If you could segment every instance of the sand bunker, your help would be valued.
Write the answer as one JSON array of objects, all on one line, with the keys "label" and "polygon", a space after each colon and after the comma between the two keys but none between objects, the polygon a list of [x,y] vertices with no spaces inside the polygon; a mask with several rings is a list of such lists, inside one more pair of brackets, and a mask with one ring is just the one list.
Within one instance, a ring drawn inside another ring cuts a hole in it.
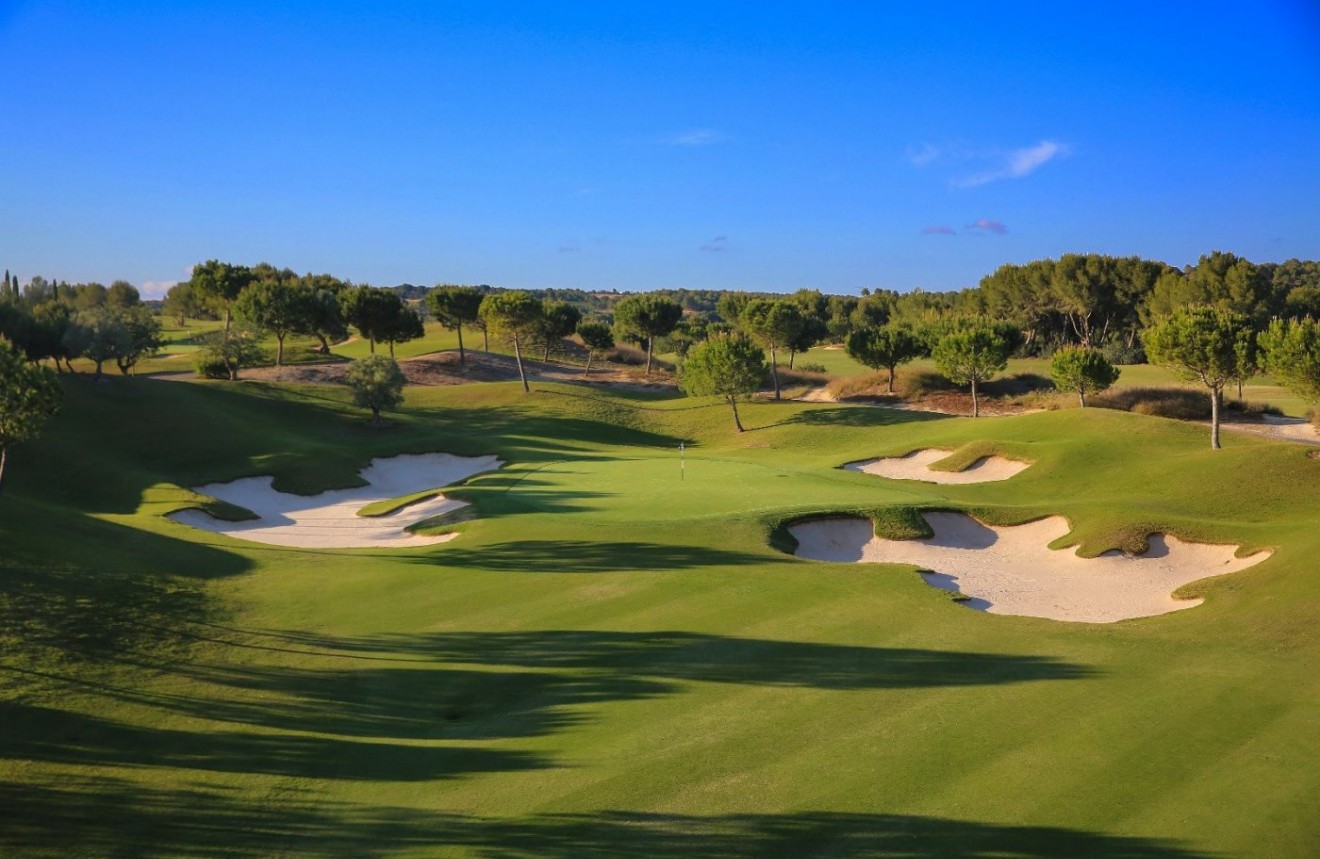
[{"label": "sand bunker", "polygon": [[964,604],[983,611],[1081,622],[1102,623],[1161,614],[1200,605],[1201,600],[1175,600],[1170,593],[1188,582],[1241,570],[1265,559],[1270,552],[1260,552],[1245,558],[1234,557],[1236,547],[1183,542],[1172,536],[1152,535],[1148,554],[1133,557],[1113,550],[1091,560],[1078,557],[1073,550],[1049,550],[1048,544],[1071,530],[1066,519],[1057,516],[1014,527],[987,526],[961,513],[933,512],[923,514],[936,536],[920,540],[888,540],[875,536],[871,521],[852,517],[799,522],[788,529],[798,541],[798,557],[826,561],[912,564],[933,571],[922,575],[930,585],[971,596]]},{"label": "sand bunker", "polygon": [[916,480],[945,484],[966,484],[1006,480],[1026,469],[1030,464],[995,456],[981,458],[961,472],[936,471],[929,468],[932,464],[949,456],[951,452],[937,449],[917,450],[903,457],[888,457],[844,464],[843,468],[893,479]]},{"label": "sand bunker", "polygon": [[270,475],[196,487],[194,491],[253,511],[260,519],[237,522],[223,521],[195,508],[168,514],[173,520],[205,530],[255,542],[301,548],[417,547],[451,540],[456,534],[423,536],[411,534],[404,529],[420,521],[466,506],[465,502],[438,496],[379,517],[358,517],[358,511],[371,504],[453,484],[475,474],[499,468],[502,464],[495,456],[465,457],[439,453],[378,458],[359,473],[369,486],[323,492],[312,497],[275,492]]}]

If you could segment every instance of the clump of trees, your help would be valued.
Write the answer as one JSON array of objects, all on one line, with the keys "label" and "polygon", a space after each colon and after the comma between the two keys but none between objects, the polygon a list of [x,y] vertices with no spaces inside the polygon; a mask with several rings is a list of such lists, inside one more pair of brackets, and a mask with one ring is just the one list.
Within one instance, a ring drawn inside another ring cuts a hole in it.
[{"label": "clump of trees", "polygon": [[1275,319],[1259,339],[1259,344],[1264,354],[1266,366],[1286,387],[1309,402],[1320,403],[1320,318],[1307,317],[1295,320]]},{"label": "clump of trees", "polygon": [[23,353],[7,340],[0,338],[0,489],[3,485],[9,446],[33,438],[39,433],[46,421],[58,411],[62,396],[62,391],[54,373],[29,361]]}]

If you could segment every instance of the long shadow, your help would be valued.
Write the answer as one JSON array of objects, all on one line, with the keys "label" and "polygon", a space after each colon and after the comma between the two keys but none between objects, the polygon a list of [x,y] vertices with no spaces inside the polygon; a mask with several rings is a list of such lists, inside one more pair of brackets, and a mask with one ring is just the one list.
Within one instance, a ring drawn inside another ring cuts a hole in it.
[{"label": "long shadow", "polygon": [[538,573],[592,573],[666,571],[700,567],[736,566],[767,563],[765,557],[743,552],[694,546],[666,545],[635,541],[516,540],[474,549],[448,547],[434,555],[410,558],[410,562],[507,572]]},{"label": "long shadow", "polygon": [[527,752],[459,746],[388,744],[301,735],[146,728],[85,714],[13,702],[0,702],[0,723],[5,724],[5,736],[0,745],[0,758],[60,764],[180,769],[241,774],[263,774],[299,778],[400,781],[428,781],[459,778],[473,773],[536,769],[553,765],[548,759]]},{"label": "long shadow", "polygon": [[0,803],[9,819],[0,830],[0,846],[6,854],[39,857],[87,855],[149,859],[280,855],[300,859],[352,856],[367,859],[397,855],[459,854],[486,859],[599,859],[632,856],[667,859],[764,859],[771,857],[854,859],[932,859],[955,856],[971,859],[1043,859],[1057,857],[1105,857],[1109,859],[1214,859],[1173,840],[1131,837],[1062,827],[1000,825],[941,817],[812,811],[781,814],[687,815],[608,810],[576,814],[552,814],[506,819],[429,812],[416,809],[320,802],[310,793],[295,789],[256,801],[228,789],[202,785],[167,791],[111,777],[31,785],[0,782]]},{"label": "long shadow", "polygon": [[904,409],[864,406],[823,407],[801,410],[778,422],[776,426],[791,425],[865,427],[875,427],[899,425],[909,423],[947,420],[951,416],[940,414]]}]

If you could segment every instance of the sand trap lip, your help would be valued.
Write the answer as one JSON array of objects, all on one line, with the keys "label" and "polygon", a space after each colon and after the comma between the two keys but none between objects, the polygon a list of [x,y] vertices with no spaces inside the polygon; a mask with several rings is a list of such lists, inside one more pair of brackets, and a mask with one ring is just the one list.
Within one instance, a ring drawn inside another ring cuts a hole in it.
[{"label": "sand trap lip", "polygon": [[1266,550],[1241,559],[1234,556],[1237,547],[1183,542],[1172,536],[1151,535],[1149,553],[1135,557],[1113,550],[1093,559],[1080,558],[1073,550],[1049,550],[1048,544],[1071,531],[1067,520],[1059,515],[1013,527],[989,526],[961,513],[931,512],[922,514],[936,536],[919,540],[889,540],[875,536],[871,521],[859,517],[806,520],[788,528],[799,544],[796,555],[807,559],[842,562],[911,564],[933,571],[922,575],[930,585],[970,596],[964,605],[988,612],[1080,622],[1103,623],[1167,613],[1199,605],[1203,600],[1174,600],[1172,592],[1186,583],[1245,569],[1270,556]]},{"label": "sand trap lip", "polygon": [[892,479],[915,480],[943,484],[967,484],[1007,480],[1029,467],[1031,464],[996,456],[990,456],[979,459],[966,469],[958,472],[939,471],[929,468],[932,464],[948,457],[951,451],[930,448],[918,450],[902,457],[889,457],[846,463],[843,468]]},{"label": "sand trap lip", "polygon": [[476,474],[497,469],[503,464],[494,456],[468,457],[437,453],[378,458],[359,473],[368,486],[322,492],[312,497],[275,492],[271,476],[254,477],[196,487],[194,491],[249,509],[260,518],[241,522],[222,521],[199,509],[187,509],[168,514],[174,521],[216,533],[260,543],[299,548],[329,548],[416,547],[445,542],[456,534],[426,536],[410,534],[405,528],[420,521],[466,506],[465,502],[438,496],[379,517],[361,517],[356,513],[367,505],[449,485]]}]

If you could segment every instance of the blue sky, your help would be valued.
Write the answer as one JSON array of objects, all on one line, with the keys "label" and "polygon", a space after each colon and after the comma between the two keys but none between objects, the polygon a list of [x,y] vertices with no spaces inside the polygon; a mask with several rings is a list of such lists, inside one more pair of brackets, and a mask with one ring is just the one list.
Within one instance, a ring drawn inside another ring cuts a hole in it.
[{"label": "blue sky", "polygon": [[509,286],[636,290],[679,286],[788,291],[804,286],[852,294],[865,287],[943,290],[972,285],[999,265],[1073,252],[1136,254],[1184,266],[1212,249],[1231,250],[1257,261],[1320,257],[1320,5],[1313,1],[1239,3],[380,3],[0,2],[0,268],[72,281],[126,278],[155,294],[203,259],[272,263],[376,284],[458,282]]}]

